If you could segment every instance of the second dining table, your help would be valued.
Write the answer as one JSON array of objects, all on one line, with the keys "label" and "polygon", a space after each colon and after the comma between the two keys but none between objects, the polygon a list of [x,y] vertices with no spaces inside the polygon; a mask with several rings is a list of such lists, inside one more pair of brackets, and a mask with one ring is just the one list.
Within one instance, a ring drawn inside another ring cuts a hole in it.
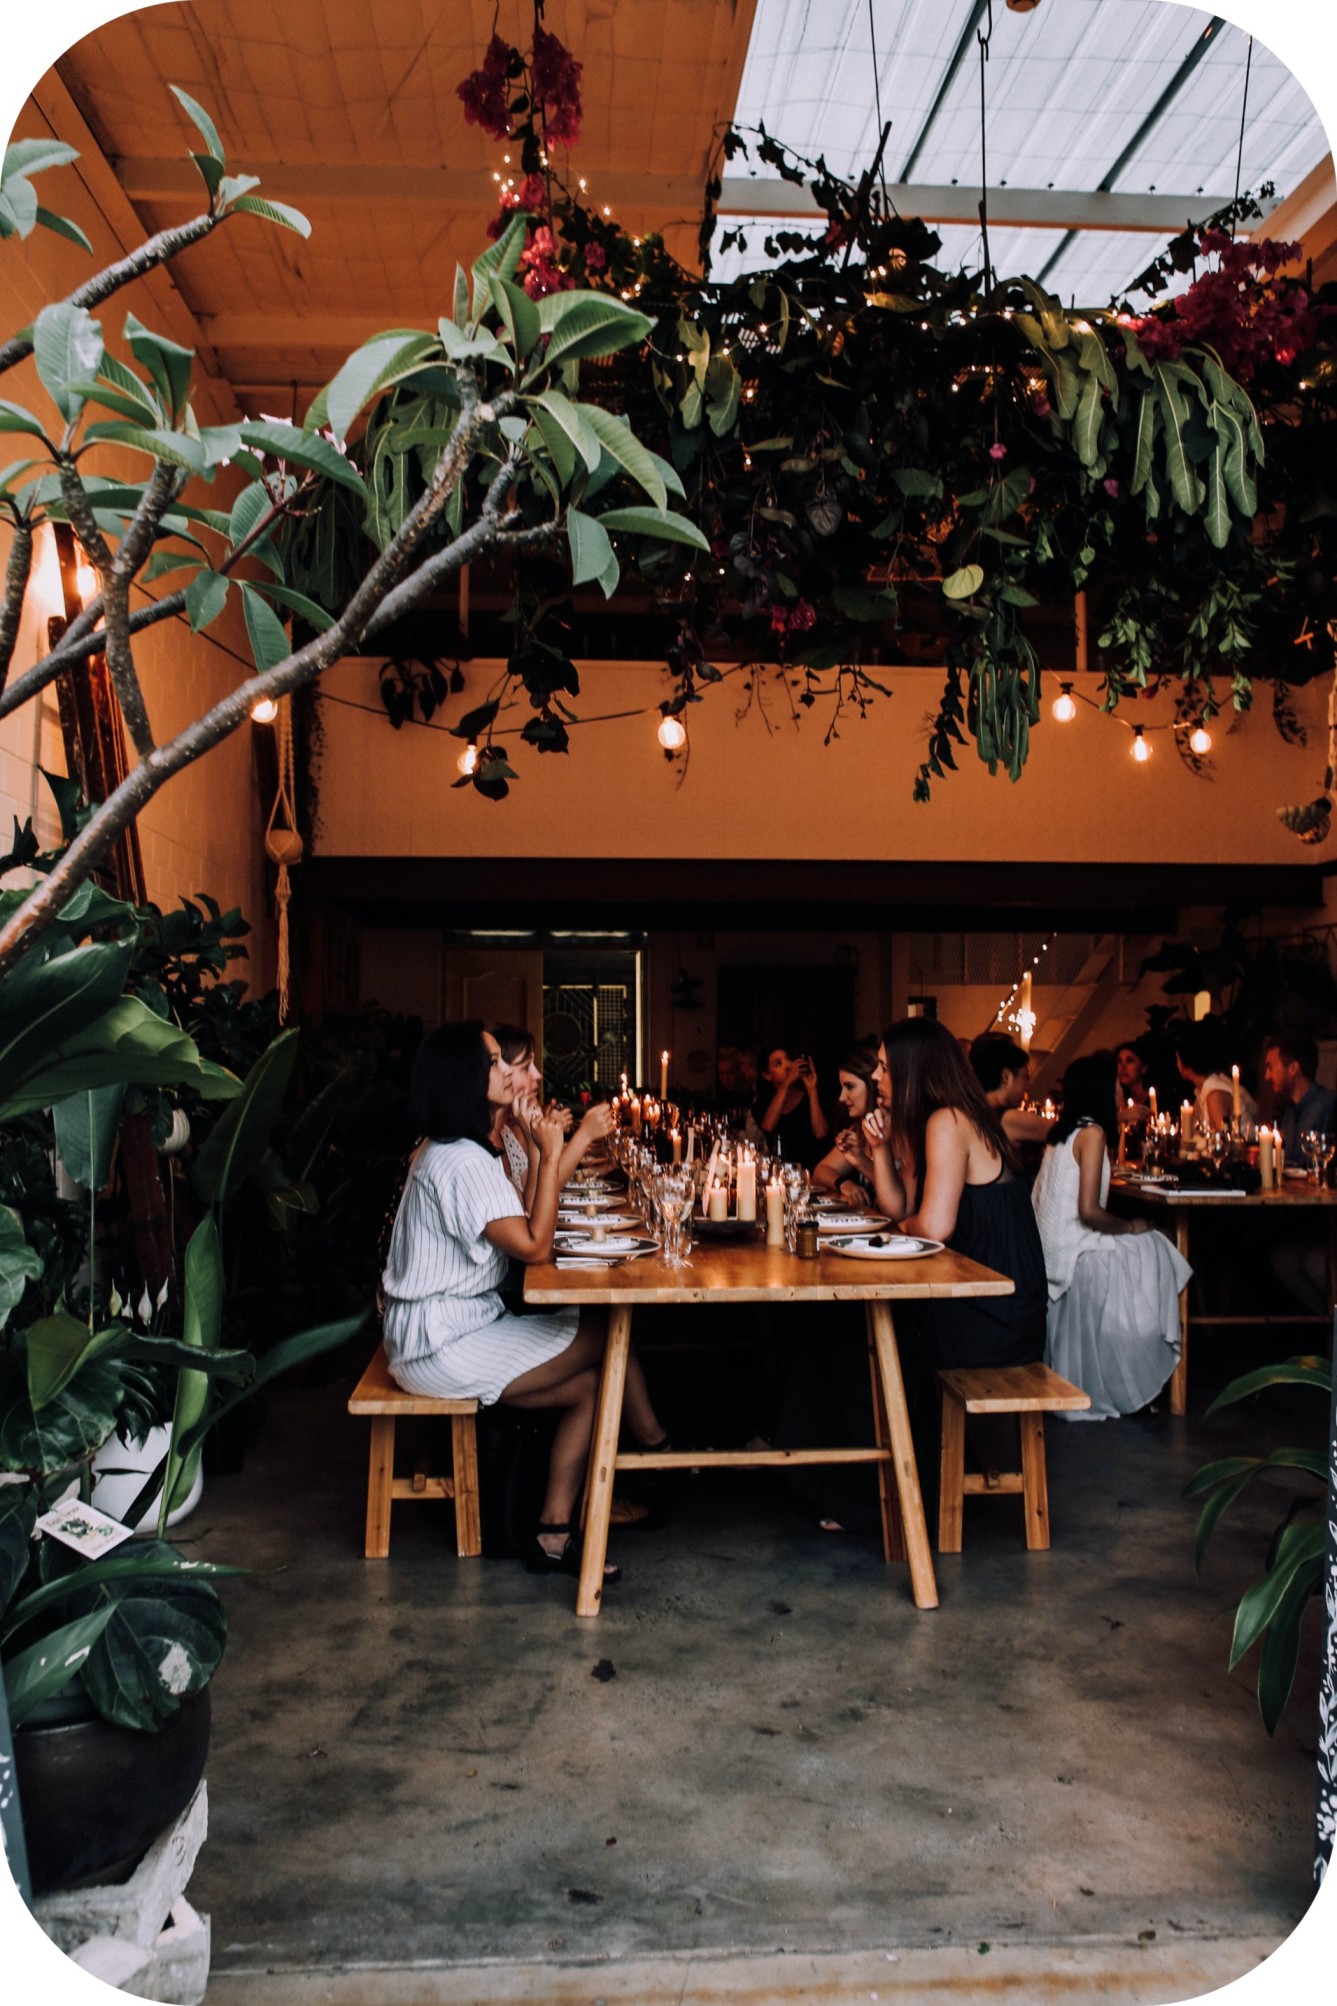
[{"label": "second dining table", "polygon": [[[538,1265],[526,1269],[524,1300],[537,1306],[604,1305],[611,1311],[587,1475],[585,1534],[575,1613],[588,1618],[600,1613],[614,1479],[616,1471],[872,1463],[877,1468],[885,1558],[907,1560],[913,1601],[920,1610],[938,1606],[937,1589],[892,1313],[894,1303],[1013,1294],[1012,1280],[948,1250],[914,1258],[860,1261],[827,1250],[808,1260],[758,1240],[733,1243],[697,1242],[687,1267],[669,1267],[658,1254],[607,1267]],[[787,1304],[857,1302],[865,1306],[872,1386],[875,1441],[866,1447],[774,1449],[626,1451],[618,1448],[633,1313],[638,1305],[694,1306],[723,1303]]]}]

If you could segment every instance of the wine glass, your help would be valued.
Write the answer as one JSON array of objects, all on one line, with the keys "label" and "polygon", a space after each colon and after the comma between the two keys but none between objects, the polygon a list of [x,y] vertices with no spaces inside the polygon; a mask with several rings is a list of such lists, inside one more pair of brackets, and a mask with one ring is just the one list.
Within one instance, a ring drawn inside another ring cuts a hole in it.
[{"label": "wine glass", "polygon": [[798,1223],[801,1216],[808,1210],[810,1191],[810,1175],[803,1166],[787,1162],[783,1167],[784,1192],[784,1224],[786,1247],[791,1254],[796,1251]]},{"label": "wine glass", "polygon": [[667,1267],[678,1268],[690,1266],[691,1218],[695,1197],[695,1180],[687,1170],[671,1167],[656,1178],[658,1208],[663,1219],[663,1261]]},{"label": "wine glass", "polygon": [[1329,1138],[1321,1132],[1310,1129],[1302,1132],[1299,1139],[1307,1168],[1307,1182],[1316,1185],[1321,1182],[1322,1167],[1328,1159],[1323,1154],[1323,1146],[1328,1143],[1328,1155],[1332,1154]]}]

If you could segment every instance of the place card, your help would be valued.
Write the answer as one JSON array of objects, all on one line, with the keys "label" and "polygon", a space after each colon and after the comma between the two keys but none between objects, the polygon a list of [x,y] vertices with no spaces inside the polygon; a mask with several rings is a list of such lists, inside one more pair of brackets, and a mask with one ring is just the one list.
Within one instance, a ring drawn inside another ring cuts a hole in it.
[{"label": "place card", "polygon": [[74,1497],[67,1497],[36,1521],[36,1530],[54,1538],[91,1559],[97,1559],[132,1536],[133,1529]]}]

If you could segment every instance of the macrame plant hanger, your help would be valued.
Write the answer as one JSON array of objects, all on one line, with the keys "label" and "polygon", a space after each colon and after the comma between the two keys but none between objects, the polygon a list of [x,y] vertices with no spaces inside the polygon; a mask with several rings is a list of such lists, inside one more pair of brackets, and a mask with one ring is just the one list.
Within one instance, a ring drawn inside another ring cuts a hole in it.
[{"label": "macrame plant hanger", "polygon": [[291,696],[285,695],[278,699],[278,713],[275,722],[275,744],[277,759],[277,785],[265,832],[265,852],[276,867],[275,903],[277,922],[277,977],[279,1022],[286,1022],[290,1005],[290,963],[289,908],[291,896],[290,870],[301,861],[304,845],[296,825],[295,772],[292,732]]}]

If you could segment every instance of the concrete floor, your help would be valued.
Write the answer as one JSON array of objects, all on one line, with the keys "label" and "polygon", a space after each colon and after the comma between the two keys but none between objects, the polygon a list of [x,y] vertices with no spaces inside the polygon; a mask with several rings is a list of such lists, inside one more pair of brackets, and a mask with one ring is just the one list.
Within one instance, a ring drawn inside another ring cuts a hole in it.
[{"label": "concrete floor", "polygon": [[252,1576],[226,1585],[231,1643],[214,1685],[210,1836],[190,1890],[214,1925],[214,2001],[274,2006],[301,1998],[397,2002],[396,1969],[417,1999],[660,1997],[647,1976],[637,1992],[578,1971],[593,1961],[676,1974],[665,1998],[741,1998],[744,1979],[704,1983],[709,1959],[840,1956],[823,1981],[760,1981],[749,1997],[828,1998],[868,1995],[867,1959],[906,1958],[900,1999],[929,1951],[976,1959],[950,1997],[974,1997],[985,1969],[1011,1997],[1034,1995],[1006,1970],[1070,1969],[1077,1998],[1181,1999],[1244,1972],[1287,1934],[1310,1901],[1316,1644],[1274,1741],[1261,1728],[1248,1670],[1227,1676],[1228,1604],[1259,1568],[1277,1494],[1248,1510],[1195,1577],[1185,1478],[1207,1458],[1299,1437],[1303,1408],[1259,1418],[1049,1426],[1054,1551],[1027,1556],[1014,1499],[968,1504],[965,1554],[938,1561],[941,1609],[921,1615],[871,1539],[819,1534],[812,1514],[768,1475],[721,1472],[677,1482],[668,1525],[614,1537],[625,1574],[597,1623],[577,1623],[570,1580],[529,1578],[515,1561],[456,1562],[449,1506],[397,1505],[390,1561],[361,1559],[366,1430],[343,1414],[343,1382],[279,1395],[242,1474],[213,1480],[191,1527],[197,1553],[249,1563]]}]

